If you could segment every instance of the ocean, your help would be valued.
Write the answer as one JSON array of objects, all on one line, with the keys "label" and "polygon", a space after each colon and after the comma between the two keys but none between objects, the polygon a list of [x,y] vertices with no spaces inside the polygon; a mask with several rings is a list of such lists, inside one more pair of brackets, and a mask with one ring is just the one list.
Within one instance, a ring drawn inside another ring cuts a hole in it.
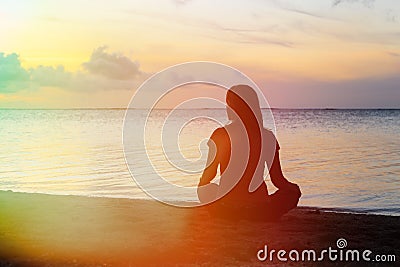
[{"label": "ocean", "polygon": [[[299,184],[303,194],[299,205],[347,211],[392,215],[400,215],[400,110],[370,109],[273,109],[277,138],[281,148],[280,155],[284,174],[291,181]],[[10,109],[1,109],[0,115],[0,189],[18,192],[122,198],[150,198],[136,184],[127,167],[124,156],[122,139],[125,110],[121,109],[26,110]],[[155,170],[165,179],[182,186],[195,186],[198,182],[205,164],[207,149],[205,142],[218,125],[215,121],[199,118],[189,122],[179,132],[178,144],[167,147],[174,160],[168,160],[162,146],[152,139],[160,139],[161,133],[157,127],[169,114],[170,110],[156,110],[152,118],[153,128],[146,133],[147,151]],[[191,118],[196,118],[205,112],[200,109],[191,110],[175,110],[169,119],[172,124]],[[227,121],[225,109],[212,109],[207,111],[208,115],[223,123]],[[137,166],[136,172],[145,175],[154,171],[144,166]],[[183,196],[171,194],[178,201],[194,201]],[[266,174],[266,180],[270,193],[275,190]],[[137,153],[137,157],[144,157],[143,153],[132,148],[129,153]],[[134,110],[135,116],[145,116],[143,110]],[[135,123],[132,119],[130,126],[135,128]]]}]

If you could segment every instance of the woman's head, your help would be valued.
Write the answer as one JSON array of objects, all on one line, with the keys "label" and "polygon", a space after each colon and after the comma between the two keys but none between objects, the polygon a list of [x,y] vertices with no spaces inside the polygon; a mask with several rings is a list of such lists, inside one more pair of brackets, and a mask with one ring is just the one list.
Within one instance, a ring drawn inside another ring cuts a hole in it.
[{"label": "woman's head", "polygon": [[228,115],[229,119],[233,121],[240,119],[245,125],[252,121],[256,120],[258,124],[262,125],[262,117],[261,110],[258,97],[256,92],[250,86],[246,85],[235,85],[230,88],[227,92],[226,99]]}]

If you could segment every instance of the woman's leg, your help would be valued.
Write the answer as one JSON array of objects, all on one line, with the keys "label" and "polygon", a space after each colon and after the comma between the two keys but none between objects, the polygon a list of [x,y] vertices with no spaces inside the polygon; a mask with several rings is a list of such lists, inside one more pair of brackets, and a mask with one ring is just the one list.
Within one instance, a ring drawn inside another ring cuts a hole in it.
[{"label": "woman's leg", "polygon": [[280,189],[267,197],[269,198],[267,212],[267,216],[272,219],[275,219],[280,217],[288,212],[297,206],[301,194],[300,190],[294,190]]}]

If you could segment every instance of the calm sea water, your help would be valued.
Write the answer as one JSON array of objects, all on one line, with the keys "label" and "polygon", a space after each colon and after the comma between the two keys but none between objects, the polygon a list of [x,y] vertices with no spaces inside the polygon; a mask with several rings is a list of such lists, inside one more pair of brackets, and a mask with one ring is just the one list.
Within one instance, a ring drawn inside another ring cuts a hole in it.
[{"label": "calm sea water", "polygon": [[[276,134],[281,147],[281,159],[284,172],[288,179],[299,184],[303,194],[299,205],[331,208],[342,208],[358,211],[396,215],[400,214],[400,110],[273,110],[276,126]],[[133,181],[125,163],[122,141],[124,110],[106,109],[96,110],[0,110],[0,190],[9,190],[23,192],[37,192],[53,194],[133,198],[148,198]],[[198,172],[186,173],[166,160],[162,150],[156,143],[150,142],[147,148],[153,163],[159,173],[176,184],[187,186],[196,185],[205,162],[206,148],[204,142],[218,125],[208,120],[199,119],[191,122],[182,130],[175,153],[182,153],[183,157],[190,160]],[[174,113],[170,120],[181,121],[185,116],[196,117],[203,110],[182,110]],[[225,110],[207,110],[209,115],[221,121],[226,121]],[[154,117],[155,124],[164,119],[169,111],[159,109]],[[154,127],[154,131],[149,131],[148,141],[161,135]],[[152,171],[139,165],[137,170],[144,174]],[[275,189],[267,178],[267,182],[272,193]],[[137,110],[135,116],[144,116],[143,111]],[[181,200],[181,196],[171,196]]]}]

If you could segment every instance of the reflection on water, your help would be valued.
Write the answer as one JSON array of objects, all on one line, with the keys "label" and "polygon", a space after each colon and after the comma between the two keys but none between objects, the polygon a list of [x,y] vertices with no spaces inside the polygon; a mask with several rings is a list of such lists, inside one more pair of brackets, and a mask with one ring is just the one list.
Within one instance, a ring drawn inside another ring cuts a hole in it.
[{"label": "reflection on water", "polygon": [[[281,158],[284,172],[287,177],[301,186],[303,193],[300,205],[351,209],[400,215],[399,201],[400,197],[400,110],[274,110],[278,140],[281,147]],[[140,198],[147,197],[134,183],[126,167],[122,149],[122,127],[124,110],[100,109],[102,110],[0,110],[0,190],[115,197]],[[146,145],[153,164],[159,173],[166,179],[179,185],[188,186],[196,185],[201,174],[183,172],[176,168],[201,170],[205,163],[203,154],[208,151],[204,141],[219,124],[205,119],[194,120],[183,129],[179,138],[179,146],[185,159],[178,163],[173,153],[179,153],[177,145],[175,151],[168,151],[173,164],[166,160],[160,141],[160,132],[156,130],[167,114],[167,110],[158,110],[153,118],[154,127],[148,133]],[[175,113],[168,123],[180,122],[184,116],[189,118],[204,114],[204,110],[182,110]],[[223,122],[227,121],[225,110],[207,110],[207,114]],[[148,173],[152,171],[143,167],[139,172]],[[143,111],[136,110],[137,116],[143,116]],[[171,192],[171,198],[182,199]],[[128,153],[136,153],[133,147]],[[272,193],[273,185],[268,181]]]}]

